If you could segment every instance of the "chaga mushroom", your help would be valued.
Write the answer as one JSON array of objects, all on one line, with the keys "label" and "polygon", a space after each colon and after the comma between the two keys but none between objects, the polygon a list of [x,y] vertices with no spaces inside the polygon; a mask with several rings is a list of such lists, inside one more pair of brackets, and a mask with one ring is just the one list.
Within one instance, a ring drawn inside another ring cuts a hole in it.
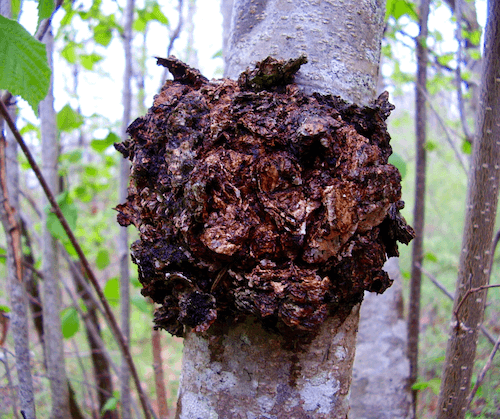
[{"label": "chaga mushroom", "polygon": [[128,129],[130,139],[115,146],[132,164],[127,201],[116,207],[121,226],[135,225],[141,237],[131,247],[133,261],[138,265],[143,294],[159,305],[154,317],[155,325],[181,337],[188,326],[201,334],[217,320],[228,321],[250,313],[265,322],[298,331],[314,331],[329,315],[348,310],[362,299],[364,290],[383,293],[392,283],[382,267],[387,258],[398,255],[397,241],[407,244],[415,235],[399,212],[402,207],[400,172],[387,161],[392,151],[385,121],[393,108],[385,92],[370,107],[359,107],[332,96],[306,95],[293,83],[293,75],[305,61],[304,57],[286,62],[268,58],[242,74],[237,81],[227,79],[210,81],[174,57],[157,61],[171,70],[175,80],[166,82],[146,115],[133,122]]}]

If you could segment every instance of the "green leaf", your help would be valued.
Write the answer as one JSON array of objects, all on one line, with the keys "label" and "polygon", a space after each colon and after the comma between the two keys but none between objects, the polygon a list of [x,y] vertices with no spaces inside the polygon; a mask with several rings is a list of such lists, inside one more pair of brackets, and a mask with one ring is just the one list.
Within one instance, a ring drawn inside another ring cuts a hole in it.
[{"label": "green leaf", "polygon": [[5,305],[0,305],[0,312],[9,313],[11,311],[10,307],[9,307]]},{"label": "green leaf", "polygon": [[220,50],[218,50],[215,54],[214,53],[212,57],[213,59],[216,58],[222,58],[223,56],[223,52],[221,48]]},{"label": "green leaf", "polygon": [[432,262],[438,262],[438,258],[437,257],[434,253],[430,252],[428,252],[424,255],[424,259],[429,261]]},{"label": "green leaf", "polygon": [[108,46],[112,39],[112,30],[110,26],[104,23],[100,23],[93,29],[94,35],[94,40],[99,44],[104,46]]},{"label": "green leaf", "polygon": [[448,66],[451,61],[455,58],[455,54],[453,53],[446,53],[448,54],[439,55],[437,59],[440,64],[444,66]]},{"label": "green leaf", "polygon": [[424,382],[416,382],[416,383],[412,385],[412,389],[415,390],[422,390],[428,388],[432,390],[435,395],[439,395],[439,391],[440,387],[441,379],[437,378],[433,378],[428,381]]},{"label": "green leaf", "polygon": [[58,130],[65,132],[69,132],[80,127],[83,124],[84,120],[83,116],[71,108],[69,104],[66,104],[57,114],[56,118]]},{"label": "green leaf", "polygon": [[418,16],[415,10],[414,6],[411,2],[404,0],[388,0],[386,6],[386,11],[385,20],[392,16],[397,21],[401,16],[406,15],[412,19],[418,22]]},{"label": "green leaf", "polygon": [[[68,191],[67,191],[57,197],[57,201],[61,209],[61,211],[65,217],[68,224],[73,231],[76,227],[77,220],[78,214],[78,210],[70,198]],[[66,239],[66,234],[55,213],[52,212],[48,206],[46,210],[47,214],[47,219],[46,224],[47,228],[50,232],[54,238],[61,239]]]},{"label": "green leaf", "polygon": [[103,292],[110,305],[114,306],[115,307],[118,305],[120,297],[119,290],[119,278],[115,277],[108,280],[104,288]]},{"label": "green leaf", "polygon": [[73,307],[69,307],[61,312],[61,326],[63,337],[66,339],[68,339],[75,335],[78,331],[80,326],[80,322],[77,310]]},{"label": "green leaf", "polygon": [[40,24],[44,19],[48,19],[52,14],[55,8],[54,0],[39,0],[38,3],[38,16],[37,31],[39,28]]},{"label": "green leaf", "polygon": [[91,201],[93,196],[92,195],[89,191],[86,185],[80,185],[76,187],[73,189],[75,196],[81,201],[85,203],[87,203]]},{"label": "green leaf", "polygon": [[145,30],[147,26],[148,21],[144,18],[142,17],[138,17],[133,23],[133,29],[134,31],[143,33]]},{"label": "green leaf", "polygon": [[404,178],[407,172],[406,162],[404,160],[398,153],[393,153],[389,158],[388,162],[396,167],[399,171],[402,179]]},{"label": "green leaf", "polygon": [[478,46],[480,43],[482,33],[481,29],[473,30],[474,31],[469,31],[465,29],[462,29],[462,37],[469,40],[473,45]]},{"label": "green leaf", "polygon": [[80,45],[72,41],[70,41],[63,49],[61,52],[61,56],[67,61],[72,64],[75,64],[77,60],[77,50],[80,46]]},{"label": "green leaf", "polygon": [[90,144],[93,149],[98,152],[102,152],[115,143],[119,142],[121,140],[120,139],[117,134],[114,133],[110,131],[106,137],[105,139],[99,140],[98,139],[92,140]]},{"label": "green leaf", "polygon": [[463,153],[470,155],[472,152],[472,144],[468,141],[463,139],[461,147]]},{"label": "green leaf", "polygon": [[427,142],[426,140],[424,147],[427,151],[431,152],[435,150],[438,147],[436,142],[429,140]]},{"label": "green leaf", "polygon": [[38,127],[33,124],[28,122],[21,130],[20,128],[20,134],[23,135],[29,132],[30,132],[34,131],[38,133],[40,132],[39,127]]},{"label": "green leaf", "polygon": [[61,162],[67,161],[68,162],[72,164],[75,164],[81,161],[83,155],[81,149],[77,149],[70,152],[65,153],[61,154],[59,158]]},{"label": "green leaf", "polygon": [[164,15],[159,6],[158,3],[155,3],[151,12],[151,18],[163,24],[167,25],[170,23],[169,22],[168,18]]},{"label": "green leaf", "polygon": [[138,294],[131,296],[131,304],[135,306],[137,309],[143,313],[151,315],[152,305],[141,295],[136,295]]},{"label": "green leaf", "polygon": [[[1,255],[5,256],[6,254],[6,249],[2,247],[0,247],[0,255]],[[1,257],[0,259],[0,263],[2,264],[6,264],[6,259],[5,257]]]},{"label": "green leaf", "polygon": [[111,411],[116,409],[119,401],[119,397],[116,391],[114,393],[113,391],[113,396],[109,398],[108,399],[102,408],[100,412],[102,416],[106,411]]},{"label": "green leaf", "polygon": [[85,176],[90,177],[94,177],[98,175],[99,173],[99,172],[98,168],[94,165],[86,165],[84,169]]},{"label": "green leaf", "polygon": [[17,19],[18,19],[21,7],[21,0],[11,0],[11,7],[12,19],[17,21]]},{"label": "green leaf", "polygon": [[81,55],[80,58],[81,63],[84,68],[92,72],[94,64],[98,63],[99,61],[103,60],[104,57],[98,54],[94,53],[93,54],[89,54]]},{"label": "green leaf", "polygon": [[47,94],[49,88],[50,82],[51,71],[48,65],[45,45],[36,40],[17,22],[0,16],[0,61],[1,65],[0,78],[0,90],[5,89],[14,95],[18,95],[25,99],[34,111],[38,116],[38,104]]},{"label": "green leaf", "polygon": [[96,265],[99,270],[105,269],[110,263],[109,251],[106,249],[100,249],[97,254],[95,262]]}]

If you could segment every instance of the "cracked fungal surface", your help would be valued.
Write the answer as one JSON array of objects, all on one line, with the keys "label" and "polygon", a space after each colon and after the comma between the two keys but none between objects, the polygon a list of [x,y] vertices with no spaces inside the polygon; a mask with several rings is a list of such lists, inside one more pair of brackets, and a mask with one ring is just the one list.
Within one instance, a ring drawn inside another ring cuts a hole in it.
[{"label": "cracked fungal surface", "polygon": [[414,234],[398,211],[403,207],[399,171],[387,161],[392,151],[385,121],[393,107],[384,92],[370,107],[359,107],[332,96],[304,95],[292,79],[305,57],[285,62],[268,58],[242,74],[237,81],[227,79],[210,81],[174,57],[157,61],[169,69],[175,80],[166,82],[146,115],[135,120],[128,128],[130,139],[114,146],[133,163],[127,201],[116,207],[121,226],[135,225],[141,238],[131,246],[133,261],[138,265],[143,294],[159,305],[154,314],[155,326],[181,337],[188,326],[198,332],[205,332],[216,320],[229,321],[247,314],[253,314],[269,325],[297,331],[314,331],[328,315],[347,310],[360,301],[365,290],[381,293],[392,284],[382,267],[387,257],[398,256],[397,241],[408,243]]}]

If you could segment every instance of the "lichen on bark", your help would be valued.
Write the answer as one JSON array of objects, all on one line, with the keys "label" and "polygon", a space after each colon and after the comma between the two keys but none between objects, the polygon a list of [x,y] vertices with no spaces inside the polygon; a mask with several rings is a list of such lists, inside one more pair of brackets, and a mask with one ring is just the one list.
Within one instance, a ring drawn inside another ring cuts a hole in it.
[{"label": "lichen on bark", "polygon": [[362,298],[364,289],[381,293],[392,284],[382,267],[387,257],[398,256],[397,241],[408,243],[414,234],[398,211],[403,207],[399,171],[387,161],[392,151],[385,121],[393,108],[385,92],[369,107],[359,107],[332,96],[306,95],[293,83],[293,76],[306,57],[286,62],[267,58],[242,74],[237,81],[227,79],[210,81],[174,57],[158,59],[158,63],[169,68],[175,80],[166,82],[146,115],[134,121],[129,128],[130,139],[114,146],[133,163],[127,201],[116,207],[121,226],[135,225],[141,238],[132,245],[132,259],[138,266],[143,295],[151,298],[159,305],[154,314],[155,326],[181,337],[187,327],[203,333],[218,319],[226,323],[252,313],[270,327],[296,331],[313,331],[331,314],[348,313]]}]

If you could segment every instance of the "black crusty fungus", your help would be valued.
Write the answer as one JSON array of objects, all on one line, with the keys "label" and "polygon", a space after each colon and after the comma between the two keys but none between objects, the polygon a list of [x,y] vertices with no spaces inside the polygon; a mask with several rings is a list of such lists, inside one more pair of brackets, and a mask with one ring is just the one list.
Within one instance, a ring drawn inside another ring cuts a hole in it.
[{"label": "black crusty fungus", "polygon": [[168,67],[175,79],[167,81],[146,115],[134,121],[127,130],[131,138],[115,147],[133,163],[127,201],[116,207],[121,226],[135,225],[141,238],[132,245],[132,259],[139,267],[139,278],[143,286],[142,293],[159,305],[154,316],[155,325],[181,337],[187,327],[203,333],[217,320],[228,321],[245,314],[253,314],[269,324],[297,331],[314,331],[329,315],[348,310],[361,300],[365,290],[383,293],[392,283],[382,267],[387,257],[398,255],[397,241],[408,243],[414,234],[398,211],[403,207],[399,171],[387,161],[392,151],[385,121],[393,107],[384,92],[370,107],[359,107],[332,96],[306,95],[293,82],[293,75],[305,61],[304,57],[286,62],[267,58],[242,74],[238,80],[209,80],[174,57],[157,59],[159,64]]}]

